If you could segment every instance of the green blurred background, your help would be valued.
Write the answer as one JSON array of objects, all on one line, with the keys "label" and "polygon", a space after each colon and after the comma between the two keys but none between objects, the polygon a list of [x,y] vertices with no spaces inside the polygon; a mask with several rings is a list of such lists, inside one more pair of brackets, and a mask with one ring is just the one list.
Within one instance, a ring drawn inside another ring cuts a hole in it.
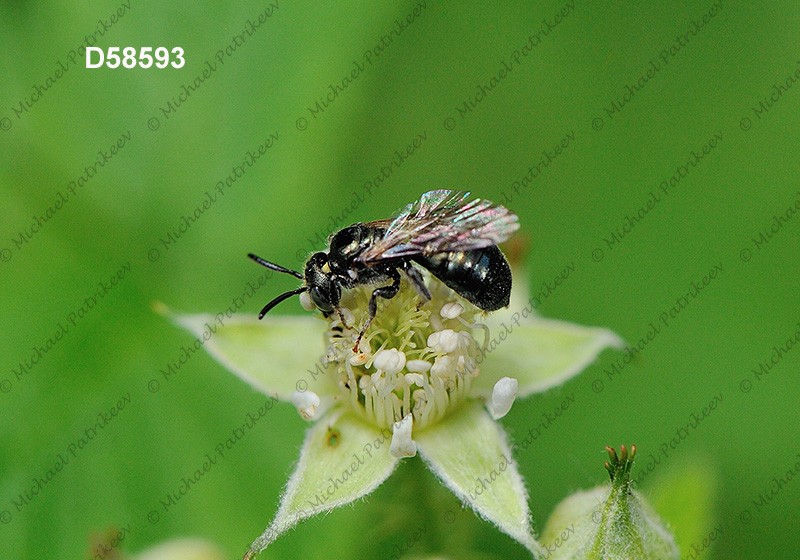
[{"label": "green blurred background", "polygon": [[[0,556],[7,558],[86,558],[99,533],[128,526],[121,550],[131,554],[175,536],[198,535],[215,541],[236,558],[271,519],[307,427],[290,404],[278,406],[166,514],[159,505],[264,398],[199,352],[168,379],[161,374],[192,340],[150,309],[154,300],[188,312],[221,312],[262,272],[244,257],[249,250],[296,269],[353,199],[358,207],[339,224],[382,218],[434,187],[465,189],[514,209],[530,244],[526,265],[533,293],[569,265],[575,270],[539,307],[544,316],[614,329],[633,345],[717,265],[717,277],[681,309],[619,374],[608,374],[625,352],[607,352],[581,376],[543,396],[518,402],[503,421],[513,441],[569,396],[576,402],[519,460],[537,526],[568,493],[604,482],[603,446],[636,443],[642,456],[633,473],[646,471],[651,453],[661,461],[638,486],[674,525],[685,556],[712,531],[718,536],[700,558],[796,558],[800,532],[800,482],[774,483],[798,462],[799,349],[775,354],[798,331],[798,218],[790,213],[767,243],[753,241],[798,202],[800,7],[794,2],[642,6],[635,2],[599,7],[580,2],[485,3],[278,2],[270,17],[230,53],[214,57],[270,8],[267,2],[141,4],[120,2],[0,3],[0,222],[0,278],[4,324],[0,355]],[[385,558],[421,522],[431,499],[460,512],[455,498],[430,481],[427,497],[411,491],[404,479],[418,474],[411,463],[366,501],[308,522],[275,543],[263,558]],[[525,550],[466,511],[447,526],[430,514],[433,531],[409,553],[454,553],[451,544],[475,550],[478,557],[525,558]],[[186,63],[182,69],[85,69],[83,56],[68,57],[93,32],[99,47],[182,47]],[[127,394],[131,401],[22,508],[13,505],[98,418]],[[162,243],[244,159],[271,135],[278,135],[271,148],[173,243]],[[125,145],[24,243],[18,241],[98,156],[125,133]],[[271,297],[296,285],[292,278],[274,277],[240,311],[255,314]],[[73,326],[68,320],[123,264],[131,270]],[[420,134],[425,140],[368,196],[364,187]],[[658,188],[717,134],[716,146],[665,194]],[[59,322],[70,330],[21,377],[14,371],[59,330]],[[513,186],[568,134],[570,144],[521,189]],[[207,61],[217,69],[172,113],[161,111],[204,71]],[[661,199],[618,243],[606,242],[647,204],[652,192]],[[718,407],[682,439],[676,434],[717,395]],[[346,76],[353,78],[321,112],[311,111]],[[54,77],[61,63],[69,69],[35,100],[35,87]],[[777,362],[766,375],[753,374],[771,356]],[[297,302],[283,304],[280,313],[303,313]]]}]

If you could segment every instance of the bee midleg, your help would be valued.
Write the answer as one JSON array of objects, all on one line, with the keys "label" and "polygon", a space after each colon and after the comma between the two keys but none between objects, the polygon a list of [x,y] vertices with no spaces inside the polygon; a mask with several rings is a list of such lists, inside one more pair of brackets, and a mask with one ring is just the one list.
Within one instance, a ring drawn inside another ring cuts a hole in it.
[{"label": "bee midleg", "polygon": [[391,285],[377,288],[372,292],[368,307],[369,315],[365,324],[360,332],[353,348],[353,353],[358,353],[361,339],[369,327],[377,312],[377,297],[381,297],[387,299],[393,298],[399,291],[401,278],[399,273],[396,268],[388,268],[385,272],[393,281]]},{"label": "bee midleg", "polygon": [[431,300],[431,295],[425,284],[422,276],[418,270],[414,267],[410,261],[406,261],[403,266],[405,272],[420,295],[423,301],[419,303],[418,307]]}]

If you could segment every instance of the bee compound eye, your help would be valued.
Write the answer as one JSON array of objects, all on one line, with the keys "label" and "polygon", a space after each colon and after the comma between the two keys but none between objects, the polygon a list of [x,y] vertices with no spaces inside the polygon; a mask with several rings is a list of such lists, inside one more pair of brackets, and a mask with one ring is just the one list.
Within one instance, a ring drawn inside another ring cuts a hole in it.
[{"label": "bee compound eye", "polygon": [[311,290],[311,297],[315,305],[320,311],[328,313],[333,311],[333,308],[327,296],[323,292],[320,286],[314,286]]}]

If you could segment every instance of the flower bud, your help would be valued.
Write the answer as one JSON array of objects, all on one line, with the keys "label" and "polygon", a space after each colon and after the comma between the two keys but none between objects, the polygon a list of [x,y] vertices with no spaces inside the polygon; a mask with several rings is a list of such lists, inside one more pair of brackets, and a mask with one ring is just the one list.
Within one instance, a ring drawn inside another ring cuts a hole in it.
[{"label": "flower bud", "polygon": [[680,560],[679,551],[674,539],[663,522],[640,494],[630,488],[630,473],[636,448],[631,446],[630,455],[625,446],[621,446],[619,458],[615,450],[607,446],[610,460],[604,464],[611,478],[611,486],[601,486],[590,490],[577,492],[563,500],[553,512],[541,537],[543,549],[542,560]]}]

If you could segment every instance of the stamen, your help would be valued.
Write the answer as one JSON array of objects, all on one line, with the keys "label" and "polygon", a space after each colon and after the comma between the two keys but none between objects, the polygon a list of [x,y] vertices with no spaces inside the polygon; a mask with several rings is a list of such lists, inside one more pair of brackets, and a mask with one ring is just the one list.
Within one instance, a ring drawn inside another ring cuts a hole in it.
[{"label": "stamen", "polygon": [[312,391],[294,391],[291,397],[291,402],[297,409],[303,419],[307,420],[311,420],[315,417],[317,408],[320,403],[320,399],[318,395]]},{"label": "stamen", "polygon": [[[462,303],[452,291],[436,279],[430,278],[432,301],[418,308],[419,296],[416,290],[404,284],[395,297],[384,302],[364,335],[356,353],[350,349],[358,334],[355,330],[344,328],[337,313],[330,315],[328,360],[338,365],[330,370],[343,394],[343,400],[368,421],[382,428],[400,425],[395,447],[405,453],[416,453],[409,436],[411,422],[420,430],[442,418],[469,395],[473,378],[480,373],[475,361],[479,345],[473,334],[473,329],[486,327],[470,322],[481,312],[466,301]],[[369,285],[348,290],[339,304],[345,321],[353,326],[363,324],[368,317],[368,303],[374,288]]]},{"label": "stamen", "polygon": [[474,324],[464,320],[460,316],[456,318],[465,326],[471,329],[480,328],[484,331],[484,342],[481,348],[485,350],[488,346],[490,338],[490,331],[489,327],[485,324],[476,322]]},{"label": "stamen", "polygon": [[493,388],[490,409],[490,413],[495,420],[502,418],[508,413],[513,404],[517,394],[518,382],[515,378],[503,377],[495,384]]},{"label": "stamen", "polygon": [[342,307],[338,309],[340,313],[345,322],[344,325],[347,329],[347,325],[351,326],[355,325],[355,317],[352,311],[346,307]]},{"label": "stamen", "polygon": [[358,366],[364,365],[369,359],[369,355],[363,352],[357,353],[359,354],[354,354],[348,358],[348,361],[351,365]]},{"label": "stamen", "polygon": [[450,371],[452,364],[452,358],[446,355],[445,356],[441,356],[436,359],[430,371],[431,375],[440,378],[447,377]]},{"label": "stamen", "polygon": [[349,363],[356,366],[364,365],[369,360],[372,355],[369,342],[362,339],[359,345],[358,352],[354,353],[349,347],[347,351],[350,355],[348,359]]},{"label": "stamen", "polygon": [[449,319],[453,319],[461,315],[464,311],[464,307],[460,304],[456,302],[446,303],[440,310],[440,315],[444,318]]},{"label": "stamen", "polygon": [[412,360],[407,360],[406,367],[409,372],[413,372],[426,373],[431,369],[432,365],[431,363],[425,360],[417,359]]},{"label": "stamen", "polygon": [[458,335],[451,329],[446,329],[441,331],[435,332],[430,335],[427,340],[427,345],[438,352],[449,353],[455,351],[458,346]]},{"label": "stamen", "polygon": [[399,422],[394,422],[394,430],[389,451],[392,456],[396,458],[411,457],[415,456],[417,452],[417,448],[416,444],[411,438],[413,422],[413,414],[408,414]]},{"label": "stamen", "polygon": [[391,349],[389,350],[382,350],[376,354],[373,364],[377,369],[385,371],[387,374],[392,375],[401,371],[406,363],[406,357],[404,353],[396,349]]},{"label": "stamen", "polygon": [[426,378],[418,373],[409,373],[404,375],[405,381],[410,385],[415,384],[420,387],[424,387],[424,379]]}]

